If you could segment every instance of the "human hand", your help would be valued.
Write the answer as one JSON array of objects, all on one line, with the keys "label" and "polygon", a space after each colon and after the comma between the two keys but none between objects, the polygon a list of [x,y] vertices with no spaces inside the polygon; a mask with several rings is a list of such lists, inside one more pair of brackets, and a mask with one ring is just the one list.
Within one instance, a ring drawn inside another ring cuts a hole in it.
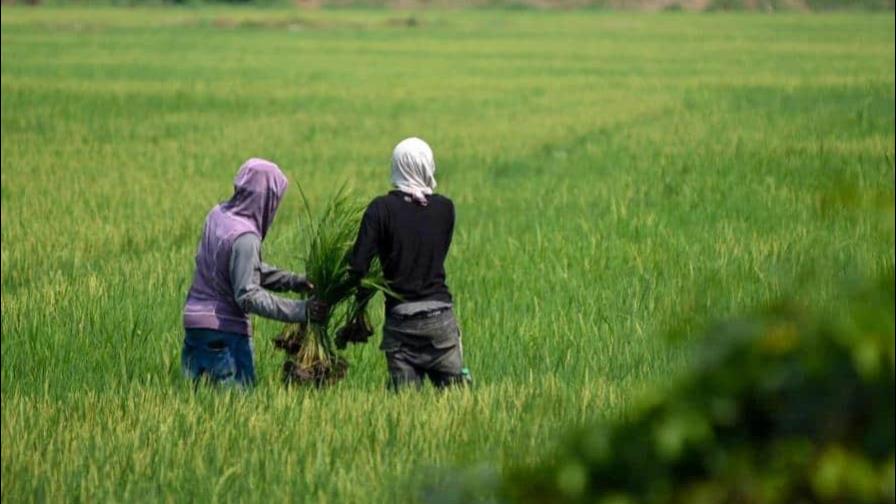
[{"label": "human hand", "polygon": [[348,343],[362,344],[367,342],[373,334],[373,330],[372,326],[363,313],[350,321],[344,326],[337,331],[335,341],[338,349],[345,349]]},{"label": "human hand", "polygon": [[325,322],[329,314],[329,305],[322,301],[312,298],[307,301],[306,304],[307,317],[310,322],[320,323]]},{"label": "human hand", "polygon": [[315,287],[313,283],[308,280],[306,276],[298,276],[293,283],[291,290],[297,293],[301,293],[312,292]]}]

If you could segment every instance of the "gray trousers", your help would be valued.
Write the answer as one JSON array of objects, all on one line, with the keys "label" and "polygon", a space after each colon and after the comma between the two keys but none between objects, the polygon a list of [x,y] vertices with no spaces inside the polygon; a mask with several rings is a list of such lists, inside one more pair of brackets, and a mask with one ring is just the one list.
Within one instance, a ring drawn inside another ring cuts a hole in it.
[{"label": "gray trousers", "polygon": [[425,314],[403,319],[388,315],[383,330],[383,340],[381,348],[385,353],[390,377],[389,384],[393,391],[408,385],[421,386],[425,376],[438,388],[465,384],[463,372],[463,352],[460,331],[452,310],[448,308],[436,314]]}]

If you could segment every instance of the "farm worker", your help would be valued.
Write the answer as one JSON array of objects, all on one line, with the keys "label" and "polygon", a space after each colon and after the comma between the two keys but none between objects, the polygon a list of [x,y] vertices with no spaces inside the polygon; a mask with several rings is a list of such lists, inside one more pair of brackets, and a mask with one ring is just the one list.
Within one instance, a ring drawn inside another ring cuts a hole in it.
[{"label": "farm worker", "polygon": [[207,216],[195,259],[196,269],[183,312],[185,335],[182,353],[182,364],[185,374],[196,382],[203,376],[215,383],[232,383],[250,387],[255,381],[249,313],[285,322],[301,322],[326,318],[328,306],[316,300],[301,301],[276,296],[267,291],[308,292],[314,287],[303,277],[265,264],[261,258],[261,245],[272,223],[288,183],[286,178],[277,165],[264,159],[251,158],[241,166],[234,180],[234,194],[229,200],[214,207]]},{"label": "farm worker", "polygon": [[[373,200],[366,208],[354,246],[350,254],[350,272],[357,282],[367,273],[374,255],[379,258],[388,287],[397,297],[386,295],[386,313],[381,350],[385,352],[391,387],[397,389],[407,385],[420,386],[425,375],[437,388],[466,383],[467,374],[464,367],[460,332],[452,308],[452,296],[447,285],[444,264],[452,239],[455,221],[455,211],[451,199],[433,192],[436,187],[434,154],[427,143],[418,138],[409,138],[400,142],[393,151],[391,166],[391,180],[394,190]],[[362,290],[358,297],[369,300],[370,292]]]}]

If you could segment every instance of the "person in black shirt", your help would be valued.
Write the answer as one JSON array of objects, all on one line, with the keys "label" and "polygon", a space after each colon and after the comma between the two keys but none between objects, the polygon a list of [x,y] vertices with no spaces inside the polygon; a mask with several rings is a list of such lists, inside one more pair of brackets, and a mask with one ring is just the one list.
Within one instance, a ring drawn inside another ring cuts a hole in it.
[{"label": "person in black shirt", "polygon": [[[453,311],[452,296],[446,282],[444,263],[451,243],[455,220],[454,204],[448,197],[432,193],[436,186],[433,154],[429,146],[419,138],[407,138],[395,147],[392,158],[392,183],[395,189],[371,202],[364,213],[356,241],[350,255],[349,268],[352,277],[358,281],[365,276],[374,257],[379,257],[388,287],[394,295],[386,295],[386,315],[381,348],[385,353],[392,387],[396,389],[408,384],[420,386],[425,375],[438,387],[467,383],[468,376],[465,372],[460,333]],[[361,292],[360,297],[369,299],[370,292]]]}]

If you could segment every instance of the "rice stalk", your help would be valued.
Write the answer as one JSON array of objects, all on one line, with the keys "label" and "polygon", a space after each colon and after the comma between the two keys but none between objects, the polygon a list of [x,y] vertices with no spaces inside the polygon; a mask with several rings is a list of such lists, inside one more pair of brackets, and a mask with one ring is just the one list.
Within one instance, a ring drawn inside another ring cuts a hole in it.
[{"label": "rice stalk", "polygon": [[333,337],[335,327],[340,323],[345,327],[370,327],[366,314],[367,302],[355,300],[360,288],[375,291],[388,291],[378,263],[374,264],[367,276],[359,284],[352,279],[348,270],[349,254],[352,248],[364,207],[342,186],[326,204],[318,216],[314,214],[303,191],[299,188],[303,201],[310,233],[304,243],[303,258],[307,277],[315,285],[313,297],[330,305],[329,313],[325,321],[286,325],[275,343],[288,354],[283,367],[283,381],[288,384],[312,384],[320,387],[337,382],[345,376],[349,364],[338,352]]}]

